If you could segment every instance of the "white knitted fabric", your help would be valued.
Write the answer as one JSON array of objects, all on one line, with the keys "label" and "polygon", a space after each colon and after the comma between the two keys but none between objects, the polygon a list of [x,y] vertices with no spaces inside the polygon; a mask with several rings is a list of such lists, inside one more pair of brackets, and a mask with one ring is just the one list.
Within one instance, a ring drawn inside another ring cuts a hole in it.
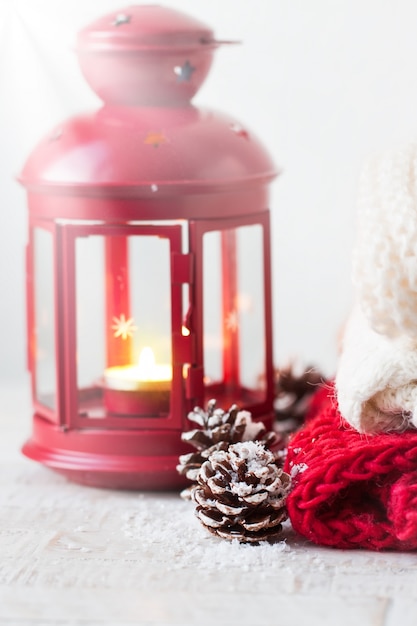
[{"label": "white knitted fabric", "polygon": [[336,378],[336,391],[341,415],[361,433],[402,428],[410,424],[417,426],[417,144],[404,148],[385,153],[371,160],[365,168],[360,182],[357,235],[353,258],[353,278],[356,291],[357,303],[346,328]]}]

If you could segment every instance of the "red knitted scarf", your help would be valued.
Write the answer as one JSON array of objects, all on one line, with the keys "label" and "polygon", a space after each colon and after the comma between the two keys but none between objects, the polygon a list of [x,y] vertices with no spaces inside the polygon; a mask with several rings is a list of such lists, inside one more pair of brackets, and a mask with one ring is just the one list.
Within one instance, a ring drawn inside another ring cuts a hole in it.
[{"label": "red knitted scarf", "polygon": [[289,516],[294,529],[300,534],[317,544],[342,548],[413,550],[417,548],[417,429],[410,430],[400,433],[385,433],[374,435],[360,434],[345,422],[338,411],[333,389],[323,388],[314,396],[306,425],[290,441],[285,469],[293,478],[293,489],[287,500]]}]

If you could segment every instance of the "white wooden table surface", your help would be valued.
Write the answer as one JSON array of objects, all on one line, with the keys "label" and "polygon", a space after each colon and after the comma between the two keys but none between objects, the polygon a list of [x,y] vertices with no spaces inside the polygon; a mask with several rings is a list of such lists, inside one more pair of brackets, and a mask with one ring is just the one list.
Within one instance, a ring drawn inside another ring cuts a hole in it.
[{"label": "white wooden table surface", "polygon": [[379,553],[360,551],[340,551],[316,547],[295,536],[289,527],[285,530],[285,541],[274,545],[241,545],[216,539],[205,531],[194,516],[192,504],[181,500],[177,494],[135,493],[100,490],[76,485],[22,456],[19,449],[30,430],[30,403],[26,386],[8,385],[0,382],[0,624],[9,626],[86,626],[169,625],[196,626],[209,624],[218,626],[417,626],[417,554]]}]

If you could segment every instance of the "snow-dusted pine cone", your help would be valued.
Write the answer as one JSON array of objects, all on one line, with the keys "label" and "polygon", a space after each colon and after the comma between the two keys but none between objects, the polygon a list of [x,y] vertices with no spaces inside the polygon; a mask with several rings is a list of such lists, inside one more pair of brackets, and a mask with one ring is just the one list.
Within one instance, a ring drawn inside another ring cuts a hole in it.
[{"label": "snow-dusted pine cone", "polygon": [[[199,428],[182,433],[182,440],[193,446],[197,451],[180,456],[177,471],[192,481],[196,481],[202,464],[215,450],[227,450],[230,444],[242,441],[259,440],[269,448],[280,448],[280,438],[278,434],[272,431],[268,431],[262,422],[254,422],[250,412],[243,410],[239,410],[235,404],[227,411],[216,407],[216,399],[208,402],[207,410],[197,407],[188,415],[188,419],[198,424]],[[187,497],[187,489],[182,496]]]},{"label": "snow-dusted pine cone", "polygon": [[197,504],[196,515],[205,527],[212,533],[220,537],[231,540],[236,539],[240,542],[256,542],[273,539],[279,536],[282,529],[281,523],[287,518],[286,497],[290,490],[290,476],[277,465],[274,455],[259,441],[249,441],[230,445],[227,451],[223,450],[214,451],[203,464],[199,473],[197,486],[192,490],[192,498]]}]

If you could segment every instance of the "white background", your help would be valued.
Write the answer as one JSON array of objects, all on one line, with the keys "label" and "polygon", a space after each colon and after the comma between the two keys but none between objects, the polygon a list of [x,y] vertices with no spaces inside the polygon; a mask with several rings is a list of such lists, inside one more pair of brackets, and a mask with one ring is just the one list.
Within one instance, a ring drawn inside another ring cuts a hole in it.
[{"label": "white background", "polygon": [[[272,221],[275,364],[282,365],[290,359],[320,367],[329,376],[336,368],[338,334],[352,304],[350,268],[358,177],[364,160],[371,152],[414,139],[417,125],[417,4],[411,0],[166,0],[165,5],[182,10],[212,26],[218,38],[242,40],[242,45],[219,49],[211,73],[194,102],[220,109],[237,117],[261,139],[283,172],[272,186]],[[81,76],[72,47],[78,30],[105,13],[126,8],[121,0],[0,0],[0,380],[16,379],[25,377],[25,344],[24,248],[26,239],[25,193],[15,180],[29,152],[44,133],[74,113],[100,106]]]}]

